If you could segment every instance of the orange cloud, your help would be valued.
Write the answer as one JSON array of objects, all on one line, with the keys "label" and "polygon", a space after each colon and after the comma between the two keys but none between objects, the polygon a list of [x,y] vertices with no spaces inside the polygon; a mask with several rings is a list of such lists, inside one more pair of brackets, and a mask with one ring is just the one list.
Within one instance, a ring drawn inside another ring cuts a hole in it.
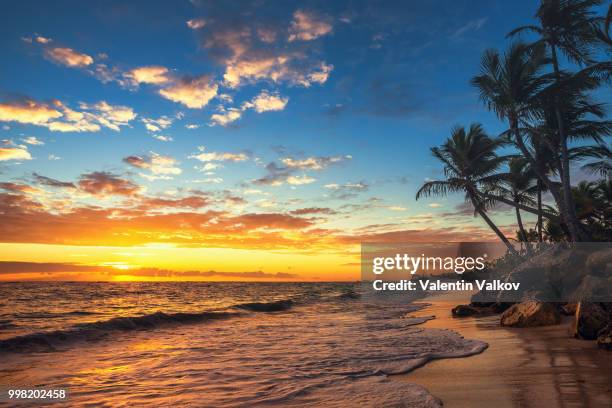
[{"label": "orange cloud", "polygon": [[78,52],[70,48],[57,47],[55,48],[50,48],[46,50],[45,55],[52,60],[57,63],[70,67],[86,67],[93,64],[94,60],[92,57],[86,54]]},{"label": "orange cloud", "polygon": [[26,124],[34,124],[39,125],[47,123],[49,121],[64,116],[61,112],[47,105],[30,100],[22,103],[18,102],[8,103],[0,103],[0,121],[8,122],[13,121]]},{"label": "orange cloud", "polygon": [[199,109],[205,106],[217,95],[218,85],[213,83],[210,77],[206,75],[191,79],[184,79],[175,84],[159,90],[161,96],[174,102],[180,103],[192,109]]},{"label": "orange cloud", "polygon": [[14,147],[0,147],[0,161],[15,160],[31,160],[32,158],[30,154],[25,146],[18,146]]},{"label": "orange cloud", "polygon": [[169,81],[168,72],[168,68],[161,66],[144,66],[142,67],[135,68],[125,73],[124,75],[132,84],[137,85],[142,83],[151,84],[155,84],[157,85],[166,83]]},{"label": "orange cloud", "polygon": [[136,194],[140,191],[140,187],[129,180],[123,179],[109,172],[94,172],[82,175],[78,183],[79,188],[84,191],[93,195],[99,196],[112,195],[116,195],[131,196]]},{"label": "orange cloud", "polygon": [[297,10],[294,14],[290,29],[289,42],[298,40],[305,41],[310,41],[316,39],[329,33],[332,31],[332,25],[325,19],[311,12],[301,10]]}]

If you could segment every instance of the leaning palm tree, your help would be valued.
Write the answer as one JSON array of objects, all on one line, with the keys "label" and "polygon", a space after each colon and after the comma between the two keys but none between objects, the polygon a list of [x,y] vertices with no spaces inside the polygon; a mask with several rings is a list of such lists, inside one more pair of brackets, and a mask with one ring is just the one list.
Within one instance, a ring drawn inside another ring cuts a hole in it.
[{"label": "leaning palm tree", "polygon": [[527,252],[531,253],[531,247],[529,244],[529,236],[524,226],[520,210],[519,204],[523,204],[534,205],[533,196],[537,194],[538,187],[534,177],[533,170],[526,159],[521,157],[512,157],[508,162],[508,172],[500,174],[502,181],[497,187],[499,194],[507,197],[515,203],[514,208],[519,229],[518,236],[520,242],[525,242]]},{"label": "leaning palm tree", "polygon": [[543,0],[536,14],[540,24],[520,27],[510,32],[509,36],[527,31],[535,33],[541,37],[533,45],[537,47],[545,47],[550,51],[555,81],[554,91],[558,94],[553,102],[558,126],[562,166],[560,176],[563,184],[562,197],[564,203],[562,211],[566,219],[572,240],[581,240],[580,230],[576,216],[571,191],[568,144],[568,136],[563,119],[561,104],[563,99],[558,91],[562,89],[566,79],[560,68],[558,52],[563,53],[571,62],[583,65],[594,63],[593,56],[596,52],[596,47],[600,41],[598,33],[600,31],[599,20],[593,9],[602,4],[602,0]]},{"label": "leaning palm tree", "polygon": [[497,172],[506,159],[497,155],[495,151],[502,143],[500,139],[494,140],[487,135],[480,124],[472,124],[468,130],[462,127],[452,128],[451,135],[443,145],[431,149],[433,156],[443,163],[445,180],[429,181],[423,184],[416,194],[416,201],[425,196],[440,195],[456,192],[463,192],[467,201],[473,205],[474,209],[507,247],[510,252],[515,252],[514,247],[489,217],[486,212],[487,207],[492,202],[485,200],[479,189],[490,189],[495,186],[499,179]]},{"label": "leaning palm tree", "polygon": [[[543,47],[531,47],[523,43],[518,42],[511,45],[502,57],[497,50],[487,50],[483,55],[481,63],[481,73],[470,81],[479,90],[480,98],[490,110],[494,111],[500,119],[508,121],[509,129],[505,134],[521,152],[528,161],[536,174],[553,197],[564,219],[569,222],[562,195],[559,186],[551,180],[545,168],[538,161],[533,151],[529,149],[525,140],[524,130],[521,124],[538,115],[540,110],[540,93],[550,84],[552,77],[540,74],[547,61]],[[534,135],[529,133],[533,144]],[[542,214],[541,209],[537,214]]]}]

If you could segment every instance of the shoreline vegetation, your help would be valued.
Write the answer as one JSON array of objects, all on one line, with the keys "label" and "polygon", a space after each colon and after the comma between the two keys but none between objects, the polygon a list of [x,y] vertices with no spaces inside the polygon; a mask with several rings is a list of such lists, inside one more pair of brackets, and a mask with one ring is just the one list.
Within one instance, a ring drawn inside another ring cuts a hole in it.
[{"label": "shoreline vegetation", "polygon": [[[431,152],[443,165],[444,179],[425,182],[417,192],[416,199],[464,192],[466,201],[508,248],[504,261],[513,267],[498,267],[491,272],[504,281],[527,279],[530,273],[551,274],[567,285],[572,278],[577,289],[569,300],[553,302],[545,297],[537,281],[523,286],[521,300],[504,301],[504,297],[484,300],[473,297],[470,304],[454,307],[453,315],[460,317],[502,313],[500,321],[504,326],[528,327],[558,324],[563,314],[574,316],[573,335],[580,339],[597,340],[600,347],[612,351],[612,298],[603,296],[600,301],[591,301],[602,287],[609,292],[612,285],[609,266],[612,262],[612,252],[609,247],[588,258],[575,247],[575,243],[612,242],[612,153],[606,140],[612,132],[612,122],[608,119],[605,104],[596,100],[597,92],[610,86],[612,69],[611,52],[612,4],[602,16],[597,12],[605,3],[599,0],[542,0],[535,14],[536,24],[517,28],[508,33],[509,45],[505,51],[487,50],[482,56],[479,72],[470,82],[478,90],[481,103],[507,124],[507,129],[497,136],[490,136],[480,124],[474,123],[467,127],[455,126],[445,144],[431,148]],[[516,213],[516,237],[507,236],[491,217],[491,210],[500,206],[510,206]],[[599,273],[578,277],[577,271],[570,271],[562,261],[569,262],[582,273],[597,262],[601,265]],[[536,227],[530,228],[523,223],[522,212],[537,215]],[[579,170],[590,173],[592,181],[571,182]],[[552,243],[564,243],[566,248],[553,251],[547,247]],[[585,263],[570,262],[573,256]]]}]

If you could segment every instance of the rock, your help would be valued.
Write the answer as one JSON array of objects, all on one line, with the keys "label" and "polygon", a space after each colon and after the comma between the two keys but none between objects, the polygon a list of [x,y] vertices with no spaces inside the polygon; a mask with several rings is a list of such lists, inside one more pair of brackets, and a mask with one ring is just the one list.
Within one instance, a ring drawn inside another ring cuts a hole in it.
[{"label": "rock", "polygon": [[599,331],[597,341],[598,346],[606,350],[612,351],[612,324],[608,324],[606,327]]},{"label": "rock", "polygon": [[586,266],[592,274],[602,276],[610,276],[610,272],[612,267],[612,248],[607,248],[602,250],[597,251],[590,254],[586,262]]},{"label": "rock", "polygon": [[564,315],[569,316],[574,316],[576,312],[577,304],[578,303],[572,302],[568,303],[567,303],[561,307],[561,311]]},{"label": "rock", "polygon": [[557,309],[554,305],[531,300],[523,303],[515,304],[504,312],[501,317],[501,326],[522,327],[532,327],[558,324],[560,321],[560,315]]},{"label": "rock", "polygon": [[575,319],[574,336],[577,338],[592,340],[597,339],[599,333],[608,323],[610,319],[609,313],[604,306],[598,303],[580,302],[576,310]]},{"label": "rock", "polygon": [[516,303],[508,302],[495,302],[491,307],[494,313],[501,313],[505,311],[515,304]]},{"label": "rock", "polygon": [[452,309],[452,313],[453,317],[464,317],[477,315],[481,314],[481,311],[476,307],[468,305],[459,305]]}]

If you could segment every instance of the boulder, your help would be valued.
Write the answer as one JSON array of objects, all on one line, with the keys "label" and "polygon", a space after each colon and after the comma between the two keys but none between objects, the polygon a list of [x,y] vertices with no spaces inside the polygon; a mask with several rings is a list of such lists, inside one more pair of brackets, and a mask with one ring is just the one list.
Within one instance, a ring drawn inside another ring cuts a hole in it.
[{"label": "boulder", "polygon": [[503,313],[501,317],[501,326],[520,327],[532,327],[558,324],[560,321],[560,315],[557,309],[553,304],[540,302],[533,300],[519,303],[512,306]]},{"label": "boulder", "polygon": [[453,317],[464,317],[477,315],[481,314],[481,311],[476,307],[469,305],[458,305],[452,309],[452,313]]},{"label": "boulder", "polygon": [[612,351],[612,324],[608,324],[606,327],[599,331],[597,339],[597,343],[600,348],[607,350]]},{"label": "boulder", "polygon": [[577,338],[592,340],[597,339],[599,332],[608,324],[610,319],[609,312],[606,308],[606,306],[599,303],[580,302],[577,307],[575,317],[574,336]]},{"label": "boulder", "polygon": [[612,248],[606,248],[601,250],[594,252],[590,254],[586,262],[586,267],[590,270],[591,274],[601,276],[609,276],[612,268]]}]

